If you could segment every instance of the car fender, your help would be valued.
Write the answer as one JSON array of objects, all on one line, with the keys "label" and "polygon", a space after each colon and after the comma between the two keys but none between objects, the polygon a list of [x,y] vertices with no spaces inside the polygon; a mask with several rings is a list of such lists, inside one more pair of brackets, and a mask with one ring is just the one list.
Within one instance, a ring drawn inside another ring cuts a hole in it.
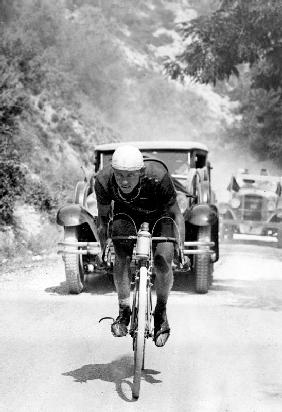
[{"label": "car fender", "polygon": [[197,204],[192,207],[188,212],[187,218],[190,223],[196,226],[204,226],[213,225],[217,222],[218,218],[218,214],[216,206],[208,204]]},{"label": "car fender", "polygon": [[84,207],[86,206],[86,203],[87,197],[90,191],[90,187],[88,183],[88,182],[83,181],[79,181],[76,185],[74,195],[74,202],[75,204],[79,204]]},{"label": "car fender", "polygon": [[200,183],[201,198],[201,202],[205,203],[209,203],[211,200],[211,194],[210,183],[208,181],[204,181]]},{"label": "car fender", "polygon": [[90,227],[95,236],[96,240],[98,238],[97,229],[94,218],[88,211],[78,204],[70,204],[64,206],[60,208],[57,214],[57,224],[61,226],[68,227],[79,226],[84,223],[87,223]]},{"label": "car fender", "polygon": [[276,211],[271,214],[268,219],[269,222],[274,221],[278,221],[282,220],[282,209],[278,208],[280,209],[276,209]]}]

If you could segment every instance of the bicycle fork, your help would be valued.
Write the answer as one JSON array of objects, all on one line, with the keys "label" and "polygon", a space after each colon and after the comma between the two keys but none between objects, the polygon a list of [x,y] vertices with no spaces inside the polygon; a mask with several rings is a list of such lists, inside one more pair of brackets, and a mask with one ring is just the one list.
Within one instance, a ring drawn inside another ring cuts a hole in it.
[{"label": "bicycle fork", "polygon": [[[152,337],[153,333],[152,320],[153,313],[152,298],[152,290],[151,292],[152,284],[151,279],[152,271],[152,267],[150,266],[147,271],[146,288],[146,319],[145,334],[145,338]],[[139,292],[140,272],[140,268],[136,273],[135,278],[133,283],[134,285],[131,319],[129,333],[133,339],[133,351],[134,349],[134,343],[138,328],[137,315],[138,317],[138,306]]]}]

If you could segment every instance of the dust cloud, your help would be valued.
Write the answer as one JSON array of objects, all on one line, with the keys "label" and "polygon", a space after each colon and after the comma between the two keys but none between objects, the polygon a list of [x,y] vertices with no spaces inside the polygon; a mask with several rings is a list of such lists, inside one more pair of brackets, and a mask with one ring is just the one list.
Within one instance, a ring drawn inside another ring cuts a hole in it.
[{"label": "dust cloud", "polygon": [[227,201],[229,192],[226,189],[232,175],[235,175],[239,169],[248,169],[250,173],[259,174],[261,169],[263,168],[267,169],[269,175],[282,176],[282,171],[278,168],[270,161],[261,161],[255,158],[255,156],[250,153],[245,151],[233,150],[229,152],[227,148],[226,150],[211,150],[209,157],[213,167],[212,174],[212,185],[218,201]]}]

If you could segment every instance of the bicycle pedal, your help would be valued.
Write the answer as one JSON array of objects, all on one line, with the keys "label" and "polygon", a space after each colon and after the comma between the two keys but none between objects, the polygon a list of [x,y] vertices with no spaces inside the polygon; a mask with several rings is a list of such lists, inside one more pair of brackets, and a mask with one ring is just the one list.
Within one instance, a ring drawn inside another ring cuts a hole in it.
[{"label": "bicycle pedal", "polygon": [[179,268],[175,271],[182,273],[183,273],[187,272],[191,270],[191,267],[190,266],[186,267]]}]

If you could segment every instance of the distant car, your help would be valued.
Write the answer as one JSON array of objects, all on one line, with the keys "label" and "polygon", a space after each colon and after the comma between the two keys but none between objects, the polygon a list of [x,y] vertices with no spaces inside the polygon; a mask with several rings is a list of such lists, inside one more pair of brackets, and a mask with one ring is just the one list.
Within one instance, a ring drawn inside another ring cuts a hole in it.
[{"label": "distant car", "polygon": [[282,227],[282,180],[280,176],[269,176],[266,169],[262,169],[260,174],[252,174],[246,169],[238,172],[236,176],[232,176],[227,189],[230,193],[230,198],[228,202],[220,203],[218,205],[220,217],[220,233],[222,239],[226,237],[231,240],[234,234],[242,234],[266,236],[276,236],[278,239],[278,246],[282,247],[281,229]]},{"label": "distant car", "polygon": [[[211,187],[211,166],[208,160],[208,149],[203,143],[188,141],[158,141],[126,142],[136,145],[142,153],[144,158],[162,162],[170,172],[177,192],[177,201],[185,219],[186,233],[186,242],[214,242],[211,253],[201,253],[199,247],[199,253],[190,257],[192,269],[195,276],[195,288],[197,293],[207,293],[212,279],[213,265],[219,258],[218,237],[218,212],[215,203],[215,195]],[[58,224],[65,226],[65,234],[68,230],[69,217],[77,214],[77,224],[81,229],[76,230],[78,240],[86,240],[93,241],[98,238],[94,228],[90,228],[91,222],[96,223],[97,213],[97,203],[94,189],[95,175],[105,166],[111,162],[111,158],[114,151],[120,143],[109,143],[95,146],[95,172],[90,180],[81,181],[77,183],[74,196],[74,203],[80,205],[80,210],[72,205],[61,208],[58,213],[57,220]],[[90,256],[82,256],[80,263],[82,267],[88,267],[93,263]],[[197,249],[197,244],[193,247]]]}]

